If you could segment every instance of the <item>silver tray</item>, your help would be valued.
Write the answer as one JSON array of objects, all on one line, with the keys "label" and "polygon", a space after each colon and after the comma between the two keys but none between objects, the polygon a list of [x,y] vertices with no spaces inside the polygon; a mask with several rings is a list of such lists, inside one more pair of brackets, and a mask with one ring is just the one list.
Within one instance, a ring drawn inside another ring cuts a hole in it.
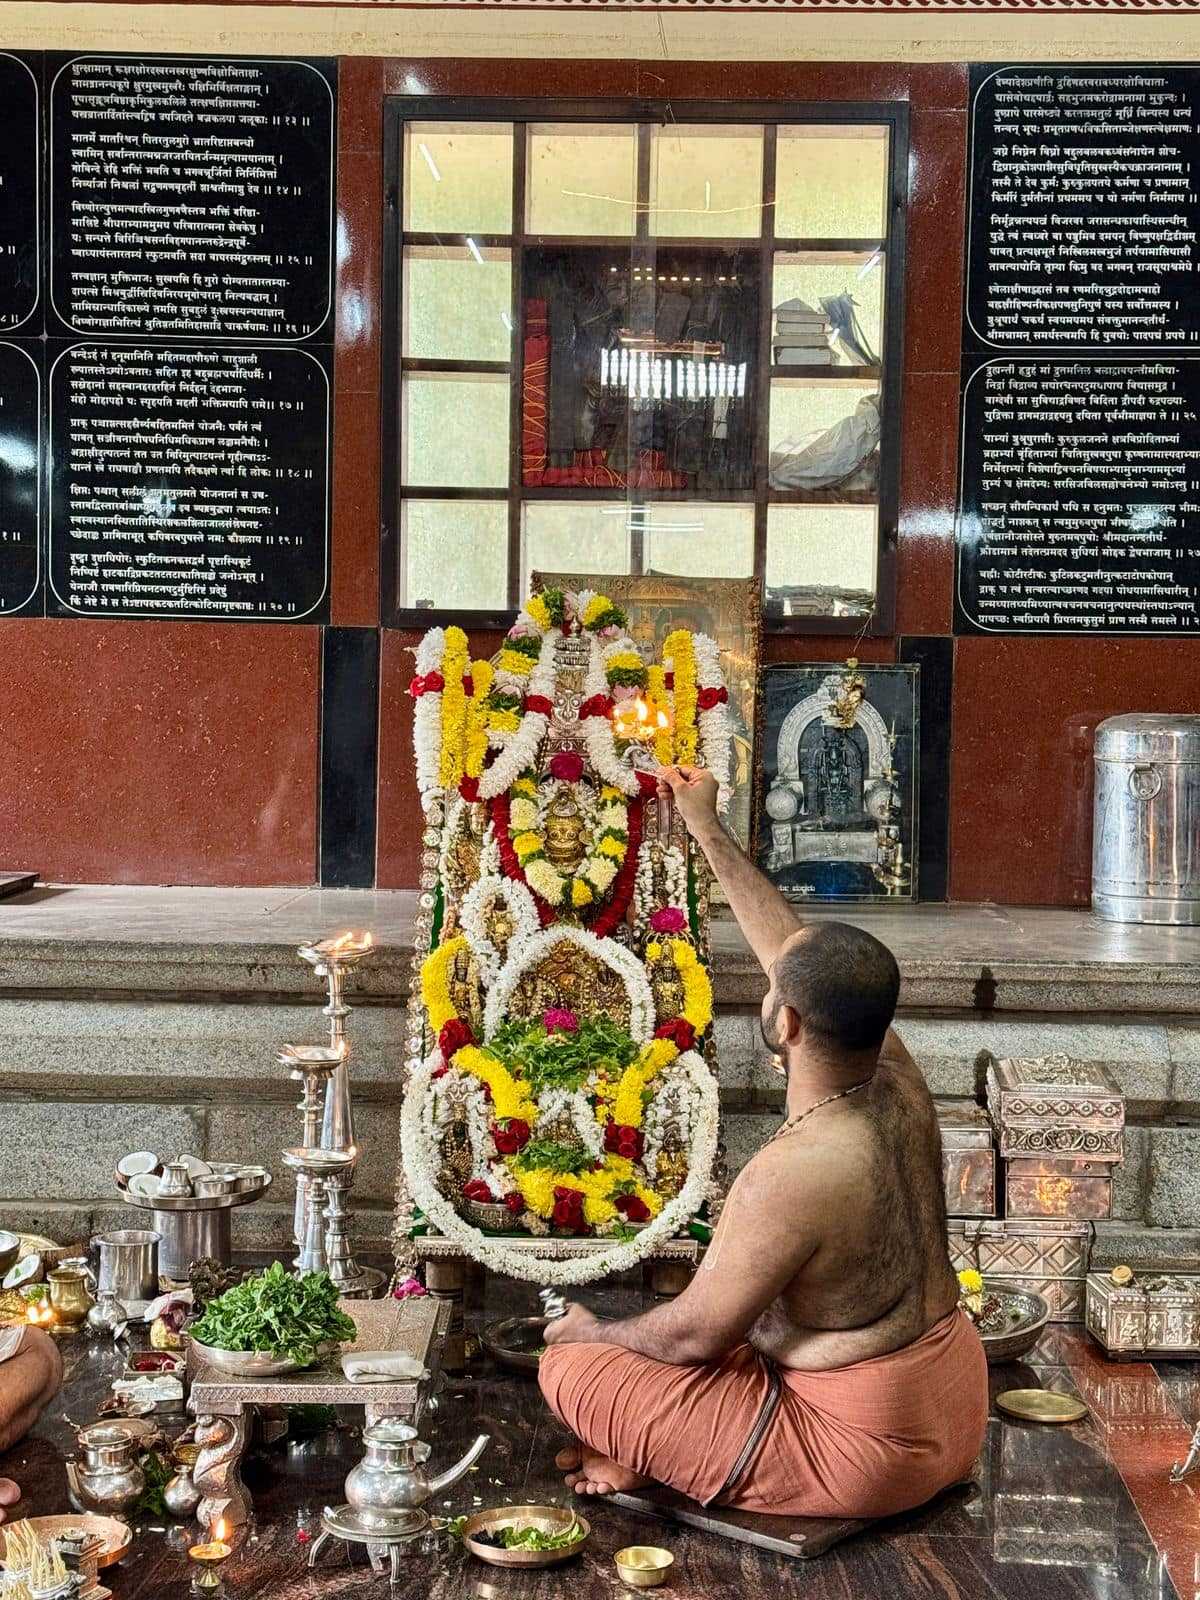
[{"label": "silver tray", "polygon": [[[305,1364],[276,1356],[270,1352],[250,1351],[235,1351],[209,1346],[189,1335],[192,1348],[200,1359],[212,1369],[228,1376],[259,1378],[275,1377],[306,1370]],[[335,1344],[327,1343],[319,1347],[316,1358],[308,1366],[317,1367],[324,1357],[336,1348]]]},{"label": "silver tray", "polygon": [[980,1330],[980,1336],[989,1363],[1000,1363],[1016,1360],[1030,1351],[1037,1342],[1050,1317],[1051,1307],[1044,1297],[1034,1292],[1000,1289],[985,1284],[985,1294],[994,1295],[1002,1301],[1011,1319],[1011,1325],[1000,1331],[988,1334]]},{"label": "silver tray", "polygon": [[237,1191],[222,1195],[204,1196],[161,1196],[147,1197],[130,1195],[126,1190],[122,1194],[123,1202],[138,1209],[170,1211],[207,1211],[232,1208],[252,1202],[261,1196],[272,1184],[271,1174],[266,1174],[256,1188]]}]

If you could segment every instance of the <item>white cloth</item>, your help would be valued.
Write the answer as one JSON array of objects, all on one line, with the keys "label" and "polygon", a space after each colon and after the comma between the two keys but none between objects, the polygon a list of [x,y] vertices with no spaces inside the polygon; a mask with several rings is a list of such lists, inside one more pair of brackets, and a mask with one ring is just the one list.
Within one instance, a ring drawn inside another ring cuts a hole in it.
[{"label": "white cloth", "polygon": [[19,1325],[11,1328],[0,1329],[0,1363],[11,1359],[19,1354],[23,1348],[27,1327]]},{"label": "white cloth", "polygon": [[428,1372],[419,1360],[404,1353],[384,1351],[358,1351],[341,1355],[341,1366],[346,1379],[351,1383],[395,1381],[409,1379],[422,1379],[428,1377]]}]

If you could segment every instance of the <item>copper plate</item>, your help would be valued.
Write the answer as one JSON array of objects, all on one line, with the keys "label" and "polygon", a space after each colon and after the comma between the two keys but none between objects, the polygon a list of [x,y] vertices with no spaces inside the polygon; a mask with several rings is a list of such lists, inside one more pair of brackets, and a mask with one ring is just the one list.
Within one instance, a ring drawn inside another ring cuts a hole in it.
[{"label": "copper plate", "polygon": [[1048,1423],[1071,1423],[1082,1419],[1088,1415],[1088,1407],[1076,1396],[1040,1389],[1020,1389],[1002,1392],[996,1396],[996,1405],[1002,1410],[1015,1417],[1025,1420]]},{"label": "copper plate", "polygon": [[[571,1510],[549,1505],[519,1505],[498,1507],[475,1513],[462,1526],[462,1543],[476,1557],[488,1564],[505,1567],[543,1568],[568,1560],[578,1553],[590,1535],[590,1526],[586,1519]],[[542,1551],[505,1549],[477,1543],[476,1535],[512,1524],[531,1525],[547,1533],[565,1532],[571,1525],[575,1521],[582,1531],[579,1540],[562,1548]]]}]

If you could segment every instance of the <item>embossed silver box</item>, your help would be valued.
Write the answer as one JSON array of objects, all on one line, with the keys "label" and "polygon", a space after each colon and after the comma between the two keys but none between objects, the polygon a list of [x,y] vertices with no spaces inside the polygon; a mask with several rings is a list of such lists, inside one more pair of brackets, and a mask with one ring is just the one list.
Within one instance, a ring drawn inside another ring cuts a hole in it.
[{"label": "embossed silver box", "polygon": [[1122,1159],[1125,1116],[1125,1097],[1112,1075],[1101,1064],[1076,1062],[1062,1053],[1035,1058],[1011,1058],[990,1063],[987,1070],[987,1107],[999,1138],[1000,1153],[1004,1158],[1076,1157],[1095,1162],[1119,1163]]},{"label": "embossed silver box", "polygon": [[1056,1218],[1076,1222],[1102,1220],[1111,1216],[1113,1164],[1071,1157],[1013,1158],[1004,1163],[1005,1215],[1010,1218]]},{"label": "embossed silver box", "polygon": [[950,1258],[956,1271],[974,1267],[988,1282],[999,1288],[1011,1287],[1042,1294],[1051,1306],[1051,1321],[1077,1322],[1083,1320],[1085,1288],[1093,1231],[1090,1224],[1050,1220],[1007,1220],[990,1221],[952,1220],[948,1226]]},{"label": "embossed silver box", "polygon": [[1108,1273],[1089,1273],[1086,1283],[1086,1328],[1112,1357],[1142,1358],[1146,1355],[1200,1357],[1200,1275],[1172,1273],[1139,1275],[1132,1283],[1121,1287],[1113,1283]]},{"label": "embossed silver box", "polygon": [[942,1166],[947,1216],[992,1218],[996,1216],[996,1158],[993,1132],[987,1112],[970,1102],[936,1099],[935,1103],[942,1142]]}]

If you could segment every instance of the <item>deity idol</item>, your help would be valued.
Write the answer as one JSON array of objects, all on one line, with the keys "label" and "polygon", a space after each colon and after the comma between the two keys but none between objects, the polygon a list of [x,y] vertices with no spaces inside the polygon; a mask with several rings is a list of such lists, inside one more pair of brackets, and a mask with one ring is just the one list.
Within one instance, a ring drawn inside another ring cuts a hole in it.
[{"label": "deity idol", "polygon": [[714,640],[679,629],[665,640],[661,662],[647,666],[632,643],[624,614],[603,594],[549,590],[529,598],[494,661],[471,661],[461,629],[432,629],[416,651],[414,742],[425,824],[418,966],[410,1010],[397,1227],[397,1265],[412,1260],[412,1235],[432,1229],[496,1270],[540,1282],[582,1282],[631,1265],[700,1217],[709,1201],[718,1135],[718,1100],[712,1068],[712,990],[708,971],[706,870],[669,804],[657,797],[656,767],[671,763],[709,766],[727,800],[730,739],[726,693]]}]

